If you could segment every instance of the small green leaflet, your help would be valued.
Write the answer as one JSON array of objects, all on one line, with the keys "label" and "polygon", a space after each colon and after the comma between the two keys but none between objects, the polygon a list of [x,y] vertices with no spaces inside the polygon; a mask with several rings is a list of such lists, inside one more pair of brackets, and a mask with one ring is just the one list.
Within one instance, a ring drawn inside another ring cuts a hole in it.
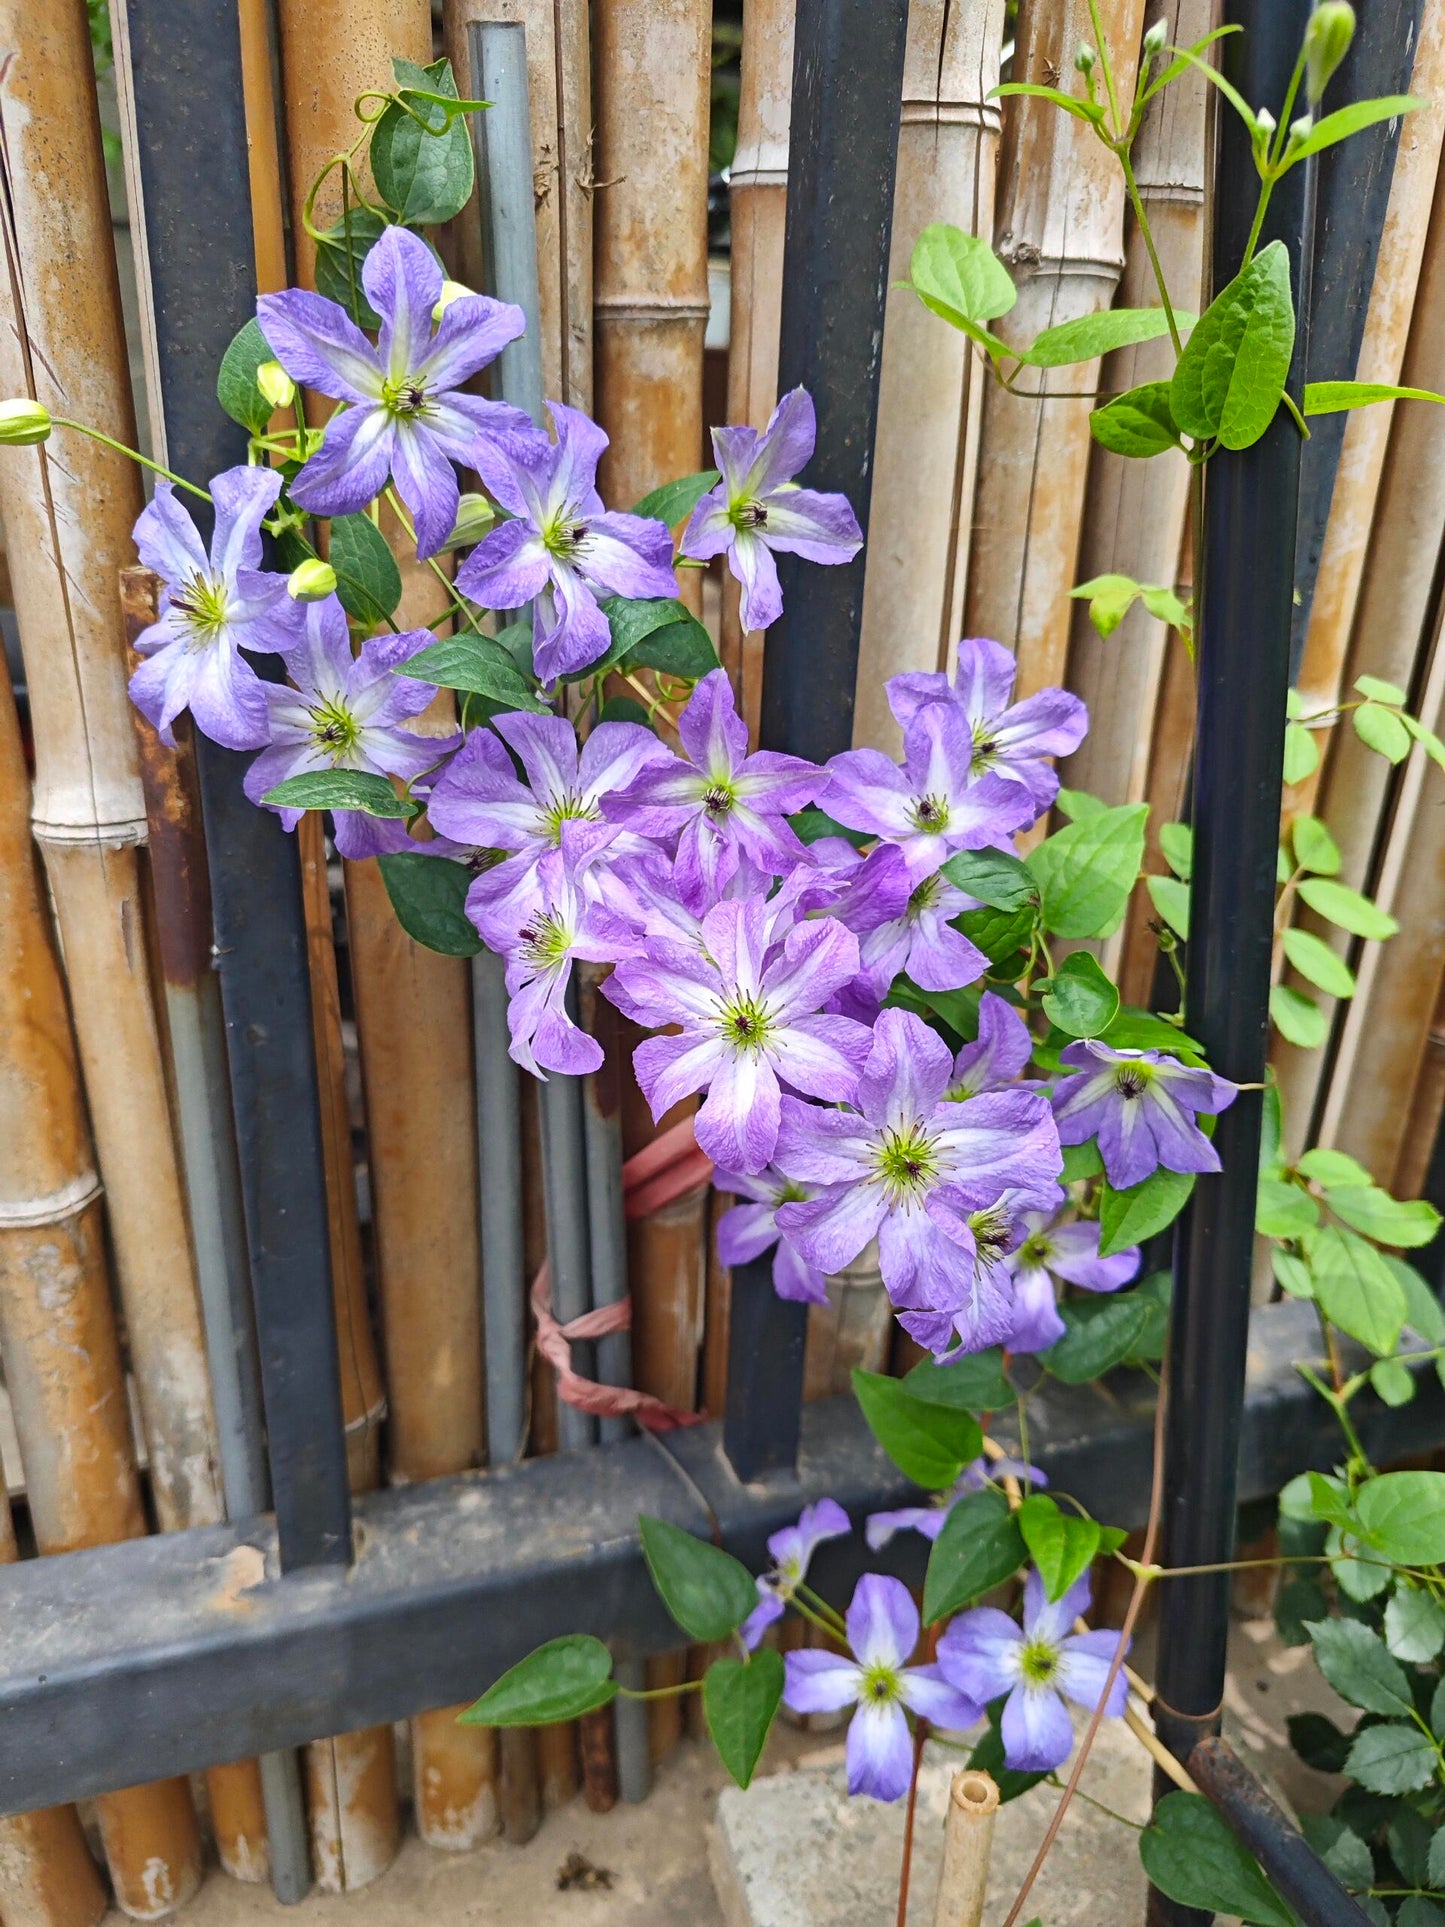
[{"label": "small green leaflet", "polygon": [[1167,822],[1159,826],[1158,837],[1161,852],[1177,878],[1186,883],[1192,878],[1193,834],[1191,826],[1177,822]]},{"label": "small green leaflet", "polygon": [[631,512],[639,517],[661,521],[671,529],[690,516],[697,503],[720,479],[720,471],[709,469],[667,483],[651,491],[635,504]]},{"label": "small green leaflet", "polygon": [[638,1522],[645,1557],[655,1587],[673,1619],[693,1640],[706,1643],[726,1639],[735,1631],[757,1602],[756,1583],[746,1567],[725,1551],[665,1521],[642,1514]]},{"label": "small green leaflet", "polygon": [[1400,763],[1408,756],[1411,745],[1411,734],[1401,717],[1393,710],[1374,702],[1367,702],[1353,712],[1352,721],[1355,732],[1361,741],[1394,764]]},{"label": "small green leaflet", "polygon": [[1070,590],[1071,599],[1088,598],[1090,620],[1100,636],[1106,639],[1116,630],[1136,599],[1141,600],[1148,612],[1158,620],[1178,630],[1192,648],[1192,617],[1190,611],[1174,591],[1165,585],[1140,583],[1128,575],[1113,573],[1094,578]]},{"label": "small green leaflet", "polygon": [[1428,1592],[1401,1579],[1385,1609],[1384,1629],[1387,1648],[1396,1659],[1412,1663],[1427,1663],[1434,1659],[1445,1644],[1445,1611]]},{"label": "small green leaflet", "polygon": [[1092,437],[1103,447],[1125,458],[1146,459],[1181,446],[1180,433],[1169,406],[1170,384],[1167,380],[1144,384],[1115,397],[1092,412],[1089,419]]},{"label": "small green leaflet", "polygon": [[1312,999],[1290,986],[1276,984],[1270,991],[1269,1010],[1272,1021],[1288,1042],[1301,1048],[1312,1049],[1323,1043],[1328,1033],[1328,1020]]},{"label": "small green leaflet", "polygon": [[1191,1195],[1195,1182],[1194,1174],[1175,1173],[1162,1166],[1137,1185],[1118,1191],[1106,1183],[1100,1202],[1101,1256],[1109,1256],[1145,1241],[1174,1221]]},{"label": "small green leaflet", "polygon": [[1388,1558],[1410,1566],[1431,1566],[1445,1561],[1445,1473],[1423,1470],[1379,1474],[1363,1483],[1357,1495],[1356,1510],[1359,1522],[1371,1544]]},{"label": "small green leaflet", "polygon": [[1322,875],[1336,875],[1342,866],[1342,857],[1338,845],[1327,827],[1319,818],[1312,815],[1303,815],[1295,819],[1290,834],[1296,863],[1303,869]]},{"label": "small green leaflet", "polygon": [[1037,900],[1037,885],[1023,861],[1010,852],[987,848],[976,851],[960,851],[942,865],[942,874],[956,886],[982,903],[998,910],[1015,911]]},{"label": "small green leaflet", "polygon": [[472,140],[464,119],[441,102],[458,98],[449,61],[443,59],[423,68],[399,56],[392,61],[401,100],[388,104],[373,128],[369,150],[373,177],[379,192],[403,223],[415,227],[439,225],[453,218],[469,201],[475,180]]},{"label": "small green leaflet", "polygon": [[393,909],[402,928],[415,941],[440,954],[465,957],[477,954],[483,947],[476,930],[465,915],[465,899],[473,877],[465,865],[440,857],[403,852],[379,856],[378,865]]},{"label": "small green leaflet", "polygon": [[869,1427],[884,1450],[907,1478],[924,1488],[942,1490],[952,1485],[965,1465],[980,1455],[983,1435],[976,1419],[966,1410],[950,1405],[926,1402],[912,1395],[905,1381],[855,1368],[852,1374],[853,1389]]},{"label": "small green leaflet", "polygon": [[1325,381],[1305,384],[1303,411],[1307,416],[1325,415],[1392,400],[1419,400],[1445,404],[1445,396],[1430,390],[1389,384],[1352,381]]},{"label": "small green leaflet", "polygon": [[1262,1236],[1291,1239],[1301,1236],[1319,1223],[1319,1206],[1313,1197],[1297,1185],[1278,1179],[1263,1177],[1259,1182],[1256,1207],[1256,1229]]},{"label": "small green leaflet", "polygon": [[1102,125],[1104,120],[1104,108],[1096,102],[1072,96],[1055,87],[1030,82],[1008,82],[995,87],[989,97],[1027,96],[1046,99],[1074,117],[1095,125]]},{"label": "small green leaflet", "polygon": [[748,1787],[782,1697],[785,1669],[782,1654],[762,1646],[747,1659],[721,1658],[713,1662],[704,1676],[703,1702],[708,1731],[729,1774],[740,1787]]},{"label": "small green leaflet", "polygon": [[1025,861],[1040,891],[1044,922],[1056,935],[1072,938],[1111,936],[1121,922],[1142,859],[1148,804],[1141,803],[1103,809],[1057,831],[1032,851]]},{"label": "small green leaflet", "polygon": [[254,317],[244,324],[226,349],[218,371],[216,389],[218,400],[225,413],[256,437],[266,432],[273,412],[272,405],[261,392],[256,382],[256,371],[260,364],[277,359]]},{"label": "small green leaflet", "polygon": [[264,794],[263,802],[277,808],[356,811],[383,818],[405,820],[414,813],[415,807],[396,795],[388,778],[371,773],[338,769],[303,773],[286,779]]},{"label": "small green leaflet", "polygon": [[1283,779],[1286,785],[1296,784],[1306,779],[1318,768],[1320,758],[1318,747],[1310,730],[1296,722],[1292,721],[1286,724],[1285,737]]},{"label": "small green leaflet", "polygon": [[1067,1331],[1053,1346],[1038,1355],[1041,1363],[1064,1384],[1084,1384],[1101,1376],[1135,1353],[1149,1326],[1154,1305],[1136,1290],[1102,1297],[1066,1301],[1059,1309]]},{"label": "small green leaflet", "polygon": [[1407,1313],[1406,1295],[1375,1246],[1354,1232],[1331,1223],[1307,1235],[1303,1241],[1304,1256],[1309,1264],[1316,1300],[1326,1317],[1377,1354],[1386,1356],[1394,1351]]},{"label": "small green leaflet", "polygon": [[569,1635],[542,1645],[507,1672],[458,1718],[461,1724],[498,1727],[536,1726],[572,1719],[611,1702],[618,1688],[611,1676],[612,1660],[607,1648],[593,1636]]},{"label": "small green leaflet", "polygon": [[1363,1186],[1342,1186],[1330,1189],[1327,1195],[1331,1210],[1355,1230],[1378,1243],[1406,1249],[1428,1245],[1433,1241],[1441,1223],[1440,1213],[1426,1200],[1399,1201],[1378,1185],[1368,1184]]},{"label": "small green leaflet", "polygon": [[1044,1583],[1046,1598],[1051,1602],[1059,1600],[1090,1564],[1099,1549],[1103,1530],[1096,1521],[1062,1511],[1054,1499],[1044,1494],[1032,1494],[1021,1503],[1017,1514],[1022,1536]]},{"label": "small green leaflet", "polygon": [[406,662],[396,673],[444,687],[464,690],[487,696],[508,708],[547,713],[547,706],[521,676],[509,652],[498,641],[469,632],[445,638],[428,646]]},{"label": "small green leaflet", "polygon": [[910,264],[910,286],[930,310],[963,332],[994,357],[1012,352],[982,324],[1008,313],[1018,299],[1014,283],[988,243],[949,224],[937,223],[924,228],[914,247]]},{"label": "small green leaflet", "polygon": [[363,511],[332,518],[329,524],[329,560],[337,578],[337,594],[347,613],[357,621],[372,626],[394,614],[402,595],[402,582],[395,556],[375,523]]},{"label": "small green leaflet", "polygon": [[[1168,332],[1168,321],[1163,307],[1137,309],[1107,309],[1091,315],[1081,316],[1042,331],[1016,358],[1022,363],[1034,367],[1049,368],[1091,361],[1119,348],[1156,339]],[[1194,326],[1195,316],[1177,312],[1175,319],[1182,332]]]},{"label": "small green leaflet", "polygon": [[1189,884],[1175,877],[1151,875],[1145,878],[1145,884],[1154,907],[1165,924],[1180,937],[1188,939],[1190,892]]},{"label": "small green leaflet", "polygon": [[1278,410],[1290,365],[1295,333],[1288,253],[1281,241],[1271,242],[1213,301],[1196,326],[1180,358],[1171,383],[1171,408],[1182,430],[1199,439],[1216,439],[1228,449],[1243,449],[1259,439]]},{"label": "small green leaflet", "polygon": [[1331,878],[1308,877],[1297,886],[1301,899],[1329,921],[1355,935],[1368,939],[1383,940],[1397,933],[1399,926],[1394,917],[1382,911],[1369,898]]},{"label": "small green leaflet", "polygon": [[1414,1727],[1394,1722],[1365,1728],[1357,1733],[1346,1761],[1345,1772],[1367,1790],[1382,1794],[1397,1794],[1426,1787],[1434,1776],[1438,1752],[1429,1737]]},{"label": "small green leaflet", "polygon": [[1005,1373],[1002,1349],[993,1347],[982,1352],[963,1355],[949,1365],[940,1365],[931,1358],[923,1359],[907,1373],[902,1382],[911,1395],[924,1403],[954,1406],[976,1414],[995,1411],[1016,1400],[1017,1395]]},{"label": "small green leaflet", "polygon": [[979,1595],[1011,1576],[1025,1562],[1026,1548],[1016,1518],[1002,1492],[987,1490],[965,1496],[952,1508],[930,1554],[925,1581],[923,1612],[925,1623],[932,1624],[972,1603]]},{"label": "small green leaflet", "polygon": [[1291,151],[1291,164],[1296,163],[1373,125],[1402,116],[1428,105],[1424,100],[1412,96],[1396,95],[1353,102],[1323,117],[1315,123],[1311,132]]},{"label": "small green leaflet", "polygon": [[1356,985],[1354,974],[1339,956],[1318,936],[1299,928],[1288,928],[1283,935],[1283,946],[1286,957],[1296,970],[1309,981],[1327,994],[1343,1000],[1354,996]]},{"label": "small green leaflet", "polygon": [[1073,1038],[1099,1037],[1115,1019],[1120,1007],[1119,991],[1091,953],[1082,950],[1063,959],[1054,977],[1042,989],[1042,1008],[1053,1024]]}]

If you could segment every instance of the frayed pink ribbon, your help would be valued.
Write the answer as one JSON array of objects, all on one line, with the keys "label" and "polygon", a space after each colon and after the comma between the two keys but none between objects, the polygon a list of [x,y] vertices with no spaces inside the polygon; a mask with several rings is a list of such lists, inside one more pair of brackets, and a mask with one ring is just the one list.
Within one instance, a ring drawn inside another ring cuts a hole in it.
[{"label": "frayed pink ribbon", "polygon": [[[572,1370],[571,1344],[599,1339],[632,1328],[631,1296],[586,1313],[562,1326],[553,1315],[550,1300],[550,1264],[545,1260],[532,1283],[530,1302],[537,1326],[537,1348],[557,1374],[557,1397],[574,1408],[599,1417],[630,1415],[645,1429],[660,1432],[700,1422],[702,1414],[683,1411],[637,1389],[603,1385]],[[714,1162],[697,1146],[691,1117],[662,1133],[623,1165],[624,1208],[627,1219],[644,1218],[711,1180]]]}]

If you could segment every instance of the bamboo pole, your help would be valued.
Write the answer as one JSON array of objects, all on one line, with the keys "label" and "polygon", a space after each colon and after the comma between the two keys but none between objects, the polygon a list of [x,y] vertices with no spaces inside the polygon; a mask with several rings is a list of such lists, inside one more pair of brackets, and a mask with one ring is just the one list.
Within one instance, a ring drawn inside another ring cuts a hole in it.
[{"label": "bamboo pole", "polygon": [[[476,98],[481,92],[471,61],[469,29],[475,21],[517,21],[525,27],[530,117],[534,164],[542,371],[545,394],[585,411],[591,409],[593,260],[591,71],[586,0],[444,0],[443,12],[447,49],[462,96]],[[460,223],[460,259],[464,281],[480,288],[484,277],[477,222]]]},{"label": "bamboo pole", "polygon": [[828,1304],[810,1306],[805,1354],[803,1397],[808,1400],[842,1394],[850,1391],[854,1367],[877,1373],[885,1367],[893,1325],[892,1307],[883,1283],[876,1242],[871,1242],[851,1265],[828,1279]]},{"label": "bamboo pole", "polygon": [[[777,386],[796,0],[750,0],[742,40],[737,140],[730,176],[731,257],[727,417],[729,422],[764,428],[777,398]],[[739,707],[756,741],[761,701],[763,636],[759,631],[743,636],[740,618],[740,588],[729,573],[723,577],[721,657],[737,691]]]},{"label": "bamboo pole", "polygon": [[[1019,658],[1018,695],[1063,683],[1090,444],[1088,399],[1026,399],[989,384],[983,403],[982,446],[965,608],[965,632],[1003,641]],[[1014,97],[1005,112],[995,244],[1018,284],[1019,302],[997,329],[1009,341],[1025,343],[1043,329],[1110,306],[1124,263],[1122,239],[1123,189],[1116,163],[1086,124],[1038,98]],[[1078,45],[1094,39],[1086,0],[1022,0],[1013,76],[1043,85],[1070,70]],[[1132,94],[1144,9],[1143,0],[1105,0],[1100,9],[1121,96]],[[1028,390],[1043,396],[1097,388],[1096,362],[1044,372]]]},{"label": "bamboo pole", "polygon": [[978,1769],[961,1768],[952,1775],[944,1836],[944,1849],[934,1916],[934,1927],[980,1927],[985,1903],[994,1824],[1000,1800],[999,1789],[989,1774]]},{"label": "bamboo pole", "polygon": [[1396,1166],[1387,1187],[1399,1198],[1413,1199],[1425,1192],[1445,1104],[1445,988],[1441,992],[1433,1011]]},{"label": "bamboo pole", "polygon": [[[1166,651],[1183,649],[1178,638],[1137,602],[1113,636],[1101,641],[1082,601],[1074,604],[1069,651],[1069,683],[1089,707],[1089,733],[1064,768],[1064,781],[1118,805],[1144,797],[1149,773],[1151,719],[1157,709]],[[1154,99],[1133,152],[1140,192],[1171,297],[1180,308],[1198,312],[1203,279],[1205,138],[1208,87],[1202,76],[1191,71]],[[1188,506],[1190,471],[1182,454],[1151,462],[1131,461],[1095,445],[1091,451],[1078,576],[1083,581],[1111,571],[1129,574],[1141,582],[1173,584]],[[1100,385],[1111,393],[1170,376],[1174,356],[1166,339],[1116,351],[1104,360]],[[1157,306],[1159,296],[1141,232],[1131,217],[1126,223],[1126,263],[1119,296],[1121,306]],[[1208,31],[1214,10],[1212,0],[1171,0],[1164,13],[1170,45],[1192,45]],[[1122,934],[1110,947],[1122,950]]]},{"label": "bamboo pole", "polygon": [[1004,16],[1003,0],[961,8],[945,0],[915,0],[909,9],[877,429],[875,446],[853,741],[899,753],[902,734],[887,705],[884,680],[899,671],[949,668],[957,636],[956,591],[966,577],[969,525],[965,506],[973,500],[985,377],[965,335],[944,329],[906,286],[912,249],[924,226],[947,220],[973,234],[992,234],[1001,112],[989,95],[998,83]]}]

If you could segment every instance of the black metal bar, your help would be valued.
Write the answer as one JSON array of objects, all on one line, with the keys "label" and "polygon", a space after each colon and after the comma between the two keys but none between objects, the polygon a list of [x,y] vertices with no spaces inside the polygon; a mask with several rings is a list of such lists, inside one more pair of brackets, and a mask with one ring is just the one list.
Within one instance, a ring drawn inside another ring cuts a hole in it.
[{"label": "black metal bar", "polygon": [[[816,451],[804,477],[810,487],[845,492],[867,532],[907,19],[907,0],[799,0],[796,26],[778,392],[802,385],[811,393],[819,419]],[[787,555],[778,557],[785,612],[769,632],[764,663],[761,746],[823,760],[850,747],[864,582],[864,556],[845,566],[820,569]],[[795,1450],[802,1383],[804,1316],[771,1292],[769,1259],[733,1272],[726,1448],[743,1477],[787,1464]]]},{"label": "black metal bar", "polygon": [[[197,736],[197,756],[211,874],[214,923],[260,1350],[270,1464],[283,1568],[346,1563],[351,1555],[350,1509],[334,1317],[304,911],[296,847],[274,816],[249,804],[241,789],[248,758]],[[202,480],[247,458],[247,433],[225,417],[215,398],[216,371],[231,337],[255,311],[255,277],[239,33],[234,11],[220,16],[211,0],[129,0],[127,12],[136,142],[166,455],[178,472]]]},{"label": "black metal bar", "polygon": [[[541,1640],[566,1632],[595,1632],[626,1658],[674,1647],[677,1637],[646,1576],[635,1529],[639,1510],[709,1533],[709,1519],[659,1452],[639,1439],[358,1499],[359,1549],[353,1570],[317,1569],[278,1579],[271,1521],[253,1520],[21,1563],[0,1571],[0,1811],[24,1810],[388,1720],[471,1697]],[[797,1475],[742,1485],[727,1464],[717,1423],[676,1433],[669,1446],[716,1512],[726,1546],[759,1569],[767,1537],[822,1493],[838,1499],[859,1528],[868,1511],[917,1501],[913,1490],[876,1447],[853,1398],[812,1402],[804,1409]],[[1047,1384],[1029,1401],[1029,1454],[1093,1514],[1129,1527],[1147,1510],[1153,1390],[1142,1375],[1125,1374],[1103,1387]],[[1288,1302],[1255,1311],[1240,1469],[1240,1498],[1271,1496],[1303,1467],[1328,1468],[1339,1452],[1334,1418],[1298,1375],[1295,1360],[1321,1358],[1311,1306]],[[1445,1390],[1427,1367],[1413,1403],[1390,1409],[1366,1395],[1357,1406],[1365,1448],[1378,1463],[1445,1442]],[[843,1604],[862,1564],[877,1565],[859,1531],[821,1550],[811,1575],[825,1596]],[[881,1557],[912,1584],[920,1581],[927,1546],[917,1535],[900,1535]],[[1017,1442],[1001,1418],[999,1439]]]},{"label": "black metal bar", "polygon": [[[1171,1567],[1227,1562],[1233,1551],[1261,1116],[1260,1084],[1264,1078],[1301,440],[1283,407],[1261,440],[1248,450],[1215,454],[1206,472],[1194,795],[1195,846],[1185,1022],[1219,1073],[1247,1086],[1221,1118],[1214,1138],[1223,1173],[1200,1178],[1176,1239],[1161,1561]],[[1223,1695],[1230,1575],[1217,1571],[1172,1581],[1163,1594],[1155,1714],[1160,1739],[1182,1760],[1217,1724]],[[1230,77],[1249,103],[1282,104],[1313,0],[1228,0],[1226,17],[1246,30],[1221,42]],[[1247,135],[1233,113],[1221,113],[1214,201],[1213,262],[1217,289],[1238,271],[1254,212],[1259,185]],[[1278,237],[1289,249],[1292,288],[1301,288],[1306,169],[1298,167],[1276,189],[1263,242]],[[1149,1918],[1183,1923],[1204,1917],[1154,1894]],[[1290,384],[1298,396],[1307,331],[1300,326]]]},{"label": "black metal bar", "polygon": [[1298,1828],[1222,1738],[1215,1736],[1199,1742],[1186,1763],[1192,1778],[1239,1839],[1257,1859],[1268,1880],[1310,1927],[1368,1927],[1369,1917],[1309,1845]]}]

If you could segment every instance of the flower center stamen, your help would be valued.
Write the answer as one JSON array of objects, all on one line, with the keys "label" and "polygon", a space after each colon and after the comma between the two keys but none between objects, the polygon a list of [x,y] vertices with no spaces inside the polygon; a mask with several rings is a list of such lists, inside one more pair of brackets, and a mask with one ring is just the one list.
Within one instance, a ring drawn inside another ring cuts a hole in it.
[{"label": "flower center stamen", "polygon": [[1007,1215],[997,1206],[982,1209],[970,1215],[968,1225],[974,1236],[979,1263],[990,1267],[1007,1252],[1011,1234],[1011,1227]]},{"label": "flower center stamen", "polygon": [[878,1663],[864,1669],[859,1698],[862,1702],[879,1706],[888,1704],[898,1698],[899,1684],[896,1672],[885,1664]]},{"label": "flower center stamen", "polygon": [[913,811],[914,826],[920,831],[926,833],[940,833],[946,825],[949,814],[949,806],[946,798],[923,796],[916,801]]},{"label": "flower center stamen", "polygon": [[756,1053],[762,1050],[771,1028],[771,1014],[766,1005],[753,996],[741,994],[723,1004],[720,1016],[720,1029],[725,1040],[737,1049]]},{"label": "flower center stamen", "polygon": [[731,785],[721,779],[713,779],[703,793],[702,802],[708,817],[715,822],[720,820],[729,814],[736,800],[736,795]]},{"label": "flower center stamen", "polygon": [[1122,1069],[1116,1073],[1116,1088],[1120,1096],[1127,1101],[1138,1100],[1144,1093],[1150,1080],[1149,1068],[1142,1065]]},{"label": "flower center stamen", "polygon": [[575,510],[563,510],[544,526],[541,532],[544,546],[551,555],[563,560],[575,558],[589,532],[587,523],[576,516]]},{"label": "flower center stamen", "polygon": [[339,703],[330,699],[320,699],[310,710],[312,719],[311,734],[317,747],[338,762],[354,748],[359,738],[360,729],[351,713]]},{"label": "flower center stamen", "polygon": [[229,603],[228,587],[224,579],[209,577],[196,572],[186,578],[185,582],[171,592],[170,607],[179,614],[191,633],[187,644],[193,648],[206,645],[214,641],[224,627]]},{"label": "flower center stamen", "polygon": [[600,821],[600,812],[595,802],[576,792],[568,791],[558,796],[554,795],[540,813],[543,832],[554,846],[560,846],[563,823],[570,821]]},{"label": "flower center stamen", "polygon": [[942,877],[936,872],[917,886],[910,896],[905,913],[905,920],[911,923],[916,921],[936,904],[941,894]]},{"label": "flower center stamen", "polygon": [[766,527],[768,519],[768,510],[762,502],[754,500],[745,500],[730,507],[730,519],[734,526],[740,529],[755,530]]},{"label": "flower center stamen", "polygon": [[423,413],[427,405],[428,397],[426,387],[410,376],[395,380],[388,380],[383,384],[382,395],[383,405],[394,415],[413,417]]},{"label": "flower center stamen", "polygon": [[936,1142],[916,1124],[894,1129],[885,1134],[876,1152],[878,1170],[893,1203],[921,1198],[936,1178],[938,1167]]},{"label": "flower center stamen", "polygon": [[1042,1641],[1034,1640],[1025,1643],[1019,1657],[1020,1671],[1026,1684],[1042,1687],[1051,1684],[1058,1670],[1059,1655],[1055,1648]]},{"label": "flower center stamen", "polygon": [[553,913],[537,912],[522,929],[522,954],[526,961],[539,969],[554,968],[564,961],[570,947],[570,935],[562,919]]}]

